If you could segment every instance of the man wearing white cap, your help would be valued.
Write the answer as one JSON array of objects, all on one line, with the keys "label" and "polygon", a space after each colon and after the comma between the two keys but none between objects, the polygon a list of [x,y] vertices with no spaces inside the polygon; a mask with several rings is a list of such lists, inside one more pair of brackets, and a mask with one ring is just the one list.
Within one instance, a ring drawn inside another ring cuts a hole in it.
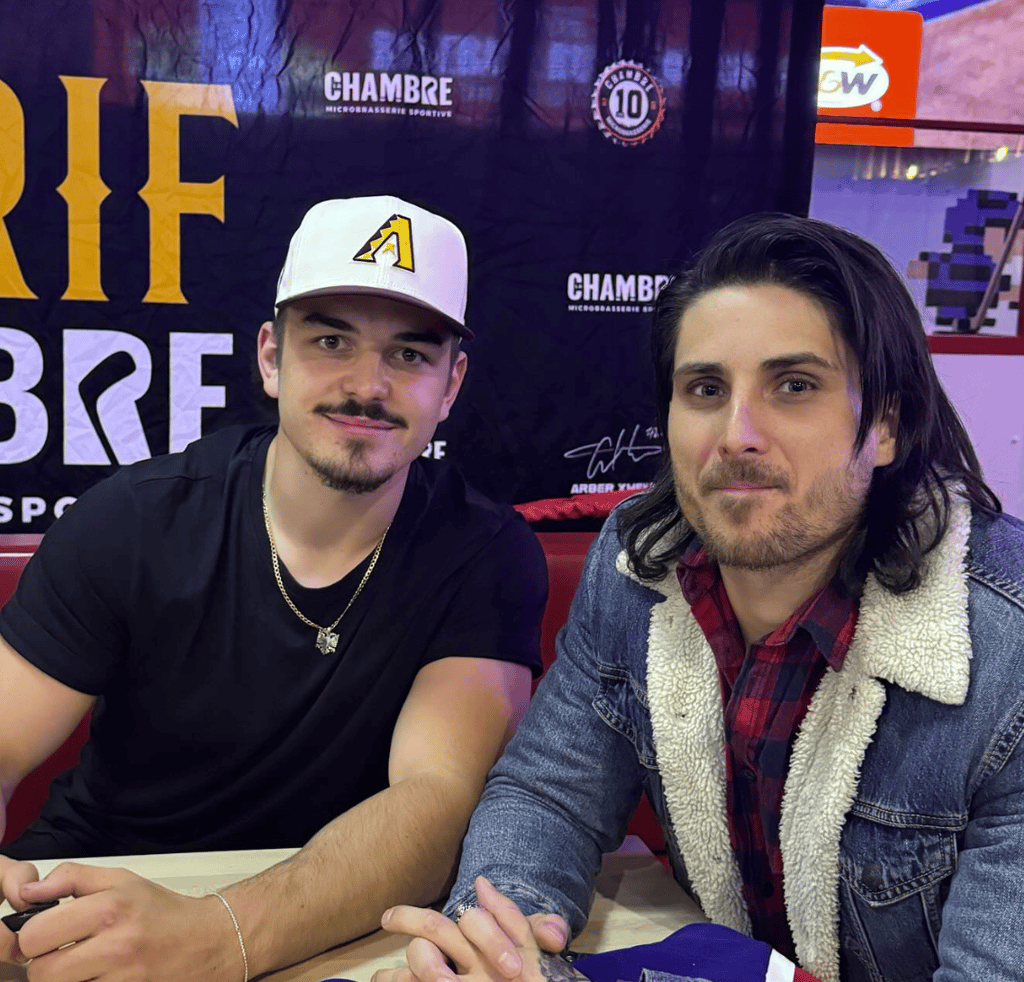
[{"label": "man wearing white cap", "polygon": [[[396,197],[324,201],[310,209],[293,238],[278,285],[275,319],[260,328],[256,350],[265,393],[278,402],[278,426],[229,428],[198,441],[182,453],[131,465],[86,493],[47,534],[0,619],[0,810],[19,780],[58,746],[91,707],[93,733],[78,767],[56,781],[40,819],[0,855],[1,892],[17,909],[65,896],[77,898],[32,917],[16,935],[0,927],[0,961],[26,957],[53,982],[123,978],[235,982],[296,961],[375,928],[384,909],[398,902],[427,903],[442,894],[484,779],[524,707],[538,662],[539,626],[546,592],[543,556],[533,535],[514,513],[477,495],[450,466],[419,457],[458,394],[465,372],[467,256],[462,233],[449,221]],[[292,859],[210,897],[184,898],[127,872],[68,862],[39,882],[32,858],[292,846],[304,846]]]}]

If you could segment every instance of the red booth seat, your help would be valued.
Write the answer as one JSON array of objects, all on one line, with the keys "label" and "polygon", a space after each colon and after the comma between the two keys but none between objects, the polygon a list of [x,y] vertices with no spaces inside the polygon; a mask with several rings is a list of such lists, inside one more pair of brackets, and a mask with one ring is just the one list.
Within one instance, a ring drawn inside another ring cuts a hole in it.
[{"label": "red booth seat", "polygon": [[[66,742],[35,770],[24,778],[8,804],[6,830],[2,841],[6,842],[18,837],[38,814],[47,795],[50,783],[57,775],[75,765],[79,760],[82,746],[88,737],[89,719],[88,713]],[[41,539],[42,535],[16,534],[2,534],[0,538],[0,607],[13,595],[22,570]]]}]

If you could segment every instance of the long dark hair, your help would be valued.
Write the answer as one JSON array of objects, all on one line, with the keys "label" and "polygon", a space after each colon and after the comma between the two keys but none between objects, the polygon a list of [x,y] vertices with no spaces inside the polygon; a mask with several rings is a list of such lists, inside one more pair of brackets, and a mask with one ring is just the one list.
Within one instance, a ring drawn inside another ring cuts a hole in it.
[{"label": "long dark hair", "polygon": [[649,491],[624,505],[619,521],[619,532],[635,574],[647,581],[662,579],[678,555],[678,542],[666,546],[662,536],[684,522],[676,497],[667,442],[668,411],[672,395],[675,348],[682,316],[698,297],[721,286],[769,283],[791,288],[820,302],[856,358],[860,370],[862,410],[853,452],[860,452],[874,423],[890,412],[898,419],[896,455],[893,463],[875,469],[860,527],[840,560],[839,573],[849,588],[856,588],[869,570],[891,593],[904,593],[920,584],[922,560],[947,532],[952,494],[960,494],[976,508],[993,515],[1002,510],[999,500],[982,479],[979,462],[963,425],[937,378],[918,311],[897,271],[876,247],[846,230],[816,220],[770,212],[741,218],[716,233],[690,266],[666,286],[656,301],[651,332],[657,407],[665,464]]}]

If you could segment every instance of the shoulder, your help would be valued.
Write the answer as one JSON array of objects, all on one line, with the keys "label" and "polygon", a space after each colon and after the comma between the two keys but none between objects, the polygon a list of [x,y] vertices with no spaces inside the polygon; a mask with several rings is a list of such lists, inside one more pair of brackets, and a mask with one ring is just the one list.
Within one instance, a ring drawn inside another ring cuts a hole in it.
[{"label": "shoulder", "polygon": [[162,455],[127,466],[119,472],[126,484],[141,491],[151,486],[171,482],[223,481],[233,461],[254,459],[258,448],[272,436],[273,429],[265,426],[236,425],[228,427],[195,441],[180,452]]},{"label": "shoulder", "polygon": [[972,656],[971,665],[972,695],[976,702],[1004,707],[1007,700],[1020,701],[1020,693],[1016,687],[1006,685],[1006,679],[1018,677],[1024,669],[1024,522],[1003,514],[993,516],[977,513],[973,516],[965,565],[968,587],[968,620]]},{"label": "shoulder", "polygon": [[510,505],[493,501],[469,486],[457,468],[447,462],[420,459],[414,462],[410,470],[406,493],[394,522],[397,540],[402,542],[402,562],[408,567],[425,564],[432,570],[432,582],[468,583],[467,578],[482,581],[495,577],[508,584],[535,584],[528,589],[546,590],[547,570],[544,553],[532,529]]},{"label": "shoulder", "polygon": [[599,537],[603,547],[609,550],[619,551],[625,547],[624,538],[624,514],[629,507],[634,506],[647,492],[642,492],[639,494],[631,496],[618,503],[610,512],[601,530]]},{"label": "shoulder", "polygon": [[225,487],[233,474],[255,462],[259,451],[271,438],[274,429],[263,426],[250,426],[238,425],[225,428],[198,440],[179,452],[156,457],[127,466],[116,475],[122,494],[130,498],[135,508],[148,518],[159,514],[186,519],[190,511],[184,506],[193,501],[202,514],[208,511],[210,503],[219,501],[225,493]]},{"label": "shoulder", "polygon": [[409,476],[410,493],[422,499],[421,523],[467,541],[475,541],[483,544],[501,535],[524,542],[536,540],[528,525],[510,505],[492,500],[469,485],[458,468],[446,462],[420,459],[413,463]]},{"label": "shoulder", "polygon": [[587,590],[594,596],[604,599],[613,596],[619,604],[627,603],[634,604],[645,610],[665,597],[666,591],[665,584],[675,578],[670,571],[664,580],[653,582],[642,581],[630,566],[626,550],[623,514],[627,507],[636,503],[638,495],[626,499],[614,507],[604,522],[588,553],[583,575]]},{"label": "shoulder", "polygon": [[[636,574],[628,560],[627,541],[631,526],[635,531],[637,511],[646,509],[652,491],[645,491],[622,500],[610,513],[594,546],[594,551],[599,557],[601,562],[629,580],[640,589],[651,590],[660,595],[673,592],[672,585],[676,576],[671,567],[661,579],[642,579]],[[644,524],[636,537],[634,548],[650,549],[658,553],[671,553],[678,548],[684,536],[689,530],[685,523],[675,520],[669,523]]]},{"label": "shoulder", "polygon": [[181,452],[158,456],[124,466],[90,488],[66,510],[47,532],[42,542],[50,547],[81,545],[92,550],[96,541],[127,543],[131,536],[124,533],[143,525],[155,529],[162,526],[161,516],[172,522],[189,518],[190,510],[182,506],[199,490],[205,499],[220,499],[232,463],[243,461],[259,446],[261,437],[270,435],[265,427],[232,426],[196,441]]},{"label": "shoulder", "polygon": [[973,582],[1003,596],[1008,602],[1017,606],[1024,614],[1024,522],[1005,514],[994,516],[976,512],[972,517],[965,571]]},{"label": "shoulder", "polygon": [[255,426],[233,425],[194,441],[181,451],[156,456],[123,466],[108,477],[94,485],[87,493],[112,495],[134,492],[144,492],[147,487],[167,482],[223,479],[233,461],[255,455],[257,449],[264,440],[268,441],[274,430],[262,425]]},{"label": "shoulder", "polygon": [[492,501],[468,486],[459,471],[444,462],[415,462],[394,526],[399,533],[388,568],[395,571],[394,588],[402,591],[405,606],[410,596],[426,604],[432,613],[419,621],[422,628],[433,615],[439,624],[431,642],[429,660],[460,652],[521,662],[539,670],[539,630],[547,594],[547,563],[540,545],[531,528],[511,506]]}]

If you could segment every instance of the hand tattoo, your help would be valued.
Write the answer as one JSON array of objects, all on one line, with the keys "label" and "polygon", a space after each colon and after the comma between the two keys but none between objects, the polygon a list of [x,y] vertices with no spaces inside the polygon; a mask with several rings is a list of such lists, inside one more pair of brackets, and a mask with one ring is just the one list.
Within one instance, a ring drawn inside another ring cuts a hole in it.
[{"label": "hand tattoo", "polygon": [[541,975],[549,982],[590,982],[589,978],[574,968],[560,956],[541,953],[538,958]]}]

